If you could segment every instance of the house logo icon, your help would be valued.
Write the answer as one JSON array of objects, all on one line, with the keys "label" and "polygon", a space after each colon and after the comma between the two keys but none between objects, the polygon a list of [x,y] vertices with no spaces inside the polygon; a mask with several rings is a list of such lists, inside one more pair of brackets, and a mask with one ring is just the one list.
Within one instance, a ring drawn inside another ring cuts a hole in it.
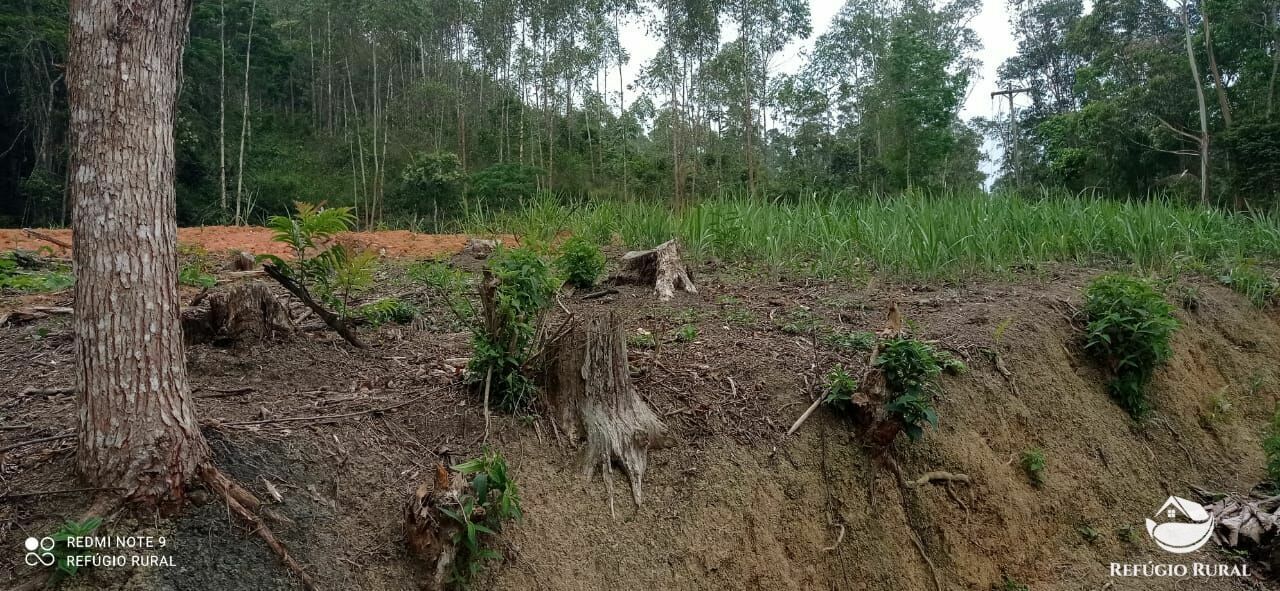
[{"label": "house logo icon", "polygon": [[1166,520],[1160,524],[1149,518],[1145,520],[1147,532],[1156,544],[1162,549],[1170,553],[1183,554],[1195,551],[1208,542],[1214,530],[1215,520],[1200,504],[1175,496],[1170,496],[1156,513],[1154,517]]}]

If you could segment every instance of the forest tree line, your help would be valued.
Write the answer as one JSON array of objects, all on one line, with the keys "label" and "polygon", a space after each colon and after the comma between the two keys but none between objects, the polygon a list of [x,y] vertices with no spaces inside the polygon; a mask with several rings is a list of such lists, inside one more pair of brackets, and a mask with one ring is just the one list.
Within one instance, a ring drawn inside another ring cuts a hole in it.
[{"label": "forest tree line", "polygon": [[[386,0],[198,0],[191,19],[176,126],[178,216],[181,224],[256,223],[300,200],[355,206],[362,226],[387,224],[439,229],[465,209],[505,207],[543,191],[570,197],[659,198],[677,204],[726,192],[790,198],[816,193],[889,194],[909,189],[979,191],[984,136],[1004,144],[997,187],[1018,190],[1040,186],[1116,196],[1144,196],[1158,190],[1238,208],[1271,206],[1280,188],[1280,110],[1275,96],[1280,55],[1280,0],[1202,0],[1170,6],[1158,0],[1097,0],[1087,12],[1081,0],[1028,0],[1010,4],[1017,54],[1000,68],[1001,87],[1023,89],[1014,118],[962,120],[960,112],[976,73],[979,39],[969,24],[981,7],[979,0],[849,0],[792,74],[778,68],[793,43],[814,33],[807,0]],[[65,81],[67,6],[57,0],[17,0],[0,6],[0,218],[4,225],[66,224],[67,118]],[[632,59],[619,37],[629,24],[640,23],[659,49],[630,86],[622,76]]]}]

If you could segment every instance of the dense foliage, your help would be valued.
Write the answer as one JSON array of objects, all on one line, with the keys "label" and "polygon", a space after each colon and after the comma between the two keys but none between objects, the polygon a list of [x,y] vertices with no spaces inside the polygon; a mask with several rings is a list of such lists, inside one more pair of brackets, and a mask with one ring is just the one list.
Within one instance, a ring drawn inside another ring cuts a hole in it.
[{"label": "dense foliage", "polygon": [[1093,280],[1086,289],[1084,313],[1088,321],[1085,347],[1098,359],[1105,364],[1112,377],[1108,387],[1112,398],[1135,418],[1142,418],[1150,409],[1146,389],[1157,367],[1171,356],[1170,338],[1179,325],[1173,314],[1173,307],[1148,282],[1119,274],[1108,274]]},{"label": "dense foliage", "polygon": [[[1147,0],[1044,0],[1014,3],[1010,25],[1019,52],[1000,67],[1001,87],[1023,89],[1014,120],[962,121],[958,112],[975,78],[978,38],[968,25],[981,6],[977,0],[848,0],[788,74],[776,66],[815,30],[806,0],[671,2],[533,0],[366,2],[254,0],[213,0],[195,3],[176,128],[178,211],[180,223],[262,222],[301,199],[351,207],[360,228],[388,224],[439,231],[472,212],[508,208],[545,191],[572,197],[647,197],[676,204],[729,192],[774,198],[829,193],[880,194],[912,189],[971,191],[980,187],[983,134],[1004,147],[998,187],[1042,185],[1118,197],[1161,191],[1196,197],[1200,139],[1207,145],[1212,200],[1242,208],[1271,206],[1280,187],[1280,109],[1276,103],[1280,0],[1199,0],[1182,9]],[[0,4],[0,225],[65,224],[67,13],[63,1],[21,0]],[[634,64],[623,37],[641,30],[658,49],[646,63]]]},{"label": "dense foliage", "polygon": [[1019,52],[999,69],[1003,87],[1024,89],[1014,128],[1002,120],[994,129],[1012,149],[1005,151],[1002,182],[1010,186],[1042,184],[1113,194],[1139,194],[1158,189],[1198,196],[1201,139],[1208,145],[1210,199],[1241,208],[1274,206],[1280,177],[1280,108],[1277,104],[1277,66],[1280,62],[1280,3],[1275,0],[1203,0],[1174,4],[1153,0],[1097,0],[1087,9],[1084,0],[1034,0],[1011,4],[1013,32]]},{"label": "dense foliage", "polygon": [[580,288],[588,288],[594,286],[605,268],[605,256],[598,246],[586,238],[579,236],[574,236],[567,240],[561,246],[561,252],[556,261],[556,267],[567,283]]}]

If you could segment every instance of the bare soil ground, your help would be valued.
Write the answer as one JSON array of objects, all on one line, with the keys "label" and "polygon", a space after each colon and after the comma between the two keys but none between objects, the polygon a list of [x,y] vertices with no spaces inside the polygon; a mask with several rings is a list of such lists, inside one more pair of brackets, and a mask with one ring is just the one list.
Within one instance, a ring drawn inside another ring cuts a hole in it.
[{"label": "bare soil ground", "polygon": [[[491,563],[477,589],[849,589],[870,590],[991,589],[1006,576],[1036,589],[1276,589],[1256,563],[1246,579],[1112,579],[1108,563],[1237,563],[1243,559],[1209,547],[1189,557],[1161,553],[1147,538],[1143,523],[1171,493],[1189,497],[1191,485],[1244,493],[1265,477],[1260,441],[1279,392],[1280,317],[1217,285],[1190,276],[1178,279],[1201,290],[1198,309],[1181,311],[1173,361],[1157,374],[1153,418],[1137,424],[1106,396],[1103,376],[1082,353],[1073,315],[1092,270],[1059,269],[1020,279],[945,286],[745,278],[725,269],[699,268],[699,291],[659,304],[647,288],[621,287],[616,295],[586,301],[580,293],[560,297],[569,311],[610,308],[624,315],[629,331],[648,330],[658,347],[631,351],[637,387],[678,438],[675,446],[651,453],[643,506],[634,506],[620,477],[614,481],[614,519],[605,482],[582,478],[577,457],[538,416],[497,416],[489,443],[504,452],[520,485],[526,517],[503,536],[503,561]],[[324,589],[419,589],[428,574],[404,550],[401,513],[411,490],[440,463],[478,455],[485,434],[480,404],[445,360],[469,355],[469,335],[427,290],[413,286],[393,264],[378,281],[382,293],[405,293],[427,312],[424,322],[363,330],[371,350],[359,353],[318,328],[290,341],[225,349],[201,345],[188,349],[188,364],[199,413],[219,464],[266,500],[269,482],[283,497],[271,507],[294,522],[274,528]],[[810,338],[815,327],[875,331],[895,300],[915,332],[967,361],[969,373],[943,377],[939,427],[917,442],[899,441],[892,453],[907,479],[935,469],[968,474],[972,486],[907,488],[860,449],[850,424],[823,407],[790,439],[784,432],[814,398],[814,382],[836,363],[859,365],[865,353],[842,353]],[[91,569],[65,585],[85,589],[295,589],[298,585],[258,539],[248,535],[217,500],[201,504],[200,496],[177,518],[113,514],[102,527],[112,535],[166,535],[173,567]],[[64,318],[0,329],[0,447],[73,430],[76,421],[73,395],[29,392],[71,385],[71,337]],[[0,580],[19,580],[34,570],[20,561],[23,538],[46,535],[83,508],[90,493],[39,493],[78,488],[73,472],[73,438],[0,453],[0,549]],[[1043,488],[1033,487],[1018,463],[1021,452],[1041,447],[1049,463]],[[1003,376],[984,349],[998,351],[1012,378]],[[698,329],[692,343],[675,338],[686,323]],[[1223,417],[1211,412],[1216,395],[1231,403]],[[69,293],[46,299],[68,305]]]}]

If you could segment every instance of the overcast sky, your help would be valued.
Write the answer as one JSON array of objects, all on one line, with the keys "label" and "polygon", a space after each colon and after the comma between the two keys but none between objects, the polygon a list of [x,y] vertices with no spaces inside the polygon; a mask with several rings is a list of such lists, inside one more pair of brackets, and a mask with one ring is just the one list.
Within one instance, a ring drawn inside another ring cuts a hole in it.
[{"label": "overcast sky", "polygon": [[[1016,49],[1010,33],[1006,0],[983,0],[981,13],[969,24],[979,37],[983,45],[977,56],[981,63],[978,75],[972,83],[961,114],[961,118],[1007,116],[1006,100],[993,101],[989,95],[995,88],[996,70],[1005,59],[1013,55]],[[812,33],[808,39],[795,42],[777,57],[772,65],[774,72],[795,72],[805,61],[805,53],[811,49],[816,38],[827,31],[833,17],[843,4],[845,0],[809,0],[811,13]],[[623,76],[628,84],[632,84],[641,67],[655,56],[659,46],[657,40],[648,35],[643,22],[632,22],[624,26],[622,33],[622,43],[630,55],[630,62],[624,67]],[[991,157],[999,149],[989,140],[984,148]],[[736,35],[736,31],[729,30],[724,33],[727,41]],[[982,168],[989,173],[993,167],[989,161]],[[629,103],[636,93],[629,93],[627,98]],[[617,81],[609,83],[614,89]]]}]

